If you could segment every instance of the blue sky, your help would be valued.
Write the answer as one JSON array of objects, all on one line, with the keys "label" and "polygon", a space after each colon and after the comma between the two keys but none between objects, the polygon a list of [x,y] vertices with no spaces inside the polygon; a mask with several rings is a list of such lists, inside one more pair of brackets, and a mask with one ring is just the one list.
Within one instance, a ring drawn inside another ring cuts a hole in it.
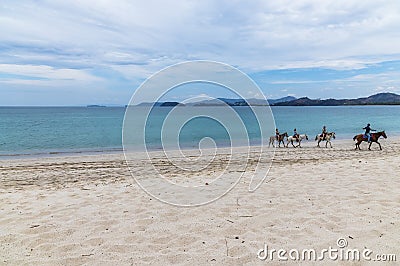
[{"label": "blue sky", "polygon": [[397,0],[389,1],[285,1],[61,1],[5,1],[0,4],[0,105],[54,105],[127,104],[134,90],[150,75],[172,64],[190,60],[209,60],[218,61],[235,66],[253,78],[268,98],[276,98],[290,95],[317,98],[346,98],[366,96],[379,92],[391,92],[400,93],[400,6]]}]

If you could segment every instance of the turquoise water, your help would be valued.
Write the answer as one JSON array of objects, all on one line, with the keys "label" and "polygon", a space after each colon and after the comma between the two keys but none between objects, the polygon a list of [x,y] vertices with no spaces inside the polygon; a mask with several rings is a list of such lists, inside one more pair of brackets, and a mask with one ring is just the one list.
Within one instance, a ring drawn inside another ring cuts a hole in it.
[{"label": "turquoise water", "polygon": [[[45,154],[65,152],[92,152],[117,151],[122,150],[122,138],[121,134],[125,108],[119,107],[96,108],[76,107],[0,107],[0,155],[4,156],[27,154]],[[347,106],[345,107],[272,107],[277,127],[282,132],[286,131],[291,135],[295,126],[299,133],[306,133],[312,137],[321,131],[322,126],[326,125],[329,131],[336,131],[338,139],[346,139],[362,132],[362,128],[368,123],[372,123],[372,128],[379,130],[386,130],[389,138],[400,134],[400,106]],[[181,147],[197,147],[199,139],[209,136],[216,140],[217,145],[229,145],[228,135],[224,127],[214,121],[203,119],[195,119],[183,127],[179,138]],[[172,108],[161,107],[155,109],[146,129],[146,140],[150,149],[160,149],[160,124]],[[244,121],[249,133],[251,144],[257,145],[260,140],[260,133],[256,121],[247,107],[234,107]],[[191,112],[194,107],[179,107]],[[220,107],[197,107],[198,108],[214,108],[217,113]],[[138,106],[138,116],[142,110]]]}]

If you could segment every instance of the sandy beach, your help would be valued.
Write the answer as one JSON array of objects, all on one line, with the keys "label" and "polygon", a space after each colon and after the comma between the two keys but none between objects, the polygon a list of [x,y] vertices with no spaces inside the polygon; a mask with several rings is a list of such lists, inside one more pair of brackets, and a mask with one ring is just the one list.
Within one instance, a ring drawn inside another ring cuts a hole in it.
[{"label": "sandy beach", "polygon": [[[400,138],[381,140],[383,151],[379,151],[377,146],[373,145],[373,151],[367,151],[367,144],[363,143],[361,151],[355,151],[353,141],[333,141],[333,149],[317,148],[314,141],[305,142],[302,148],[277,148],[269,175],[259,189],[252,193],[248,192],[249,179],[243,178],[233,190],[215,202],[200,207],[177,207],[163,203],[147,194],[140,188],[132,177],[122,154],[17,159],[0,161],[0,265],[139,265],[143,264],[162,265],[176,264],[187,265],[260,265],[280,263],[278,259],[262,261],[256,255],[267,244],[270,249],[311,249],[321,250],[331,246],[337,248],[337,239],[346,239],[348,248],[363,250],[367,248],[373,251],[372,258],[377,254],[397,254],[397,262],[400,258]],[[138,157],[135,174],[142,179],[154,174],[154,169]],[[207,182],[207,176],[220,169],[221,159],[217,156],[216,161],[198,175],[199,182]],[[322,264],[349,264],[349,262],[325,259]],[[156,152],[151,154],[154,162],[163,163]],[[363,265],[367,262],[360,260],[349,265]],[[242,162],[236,162],[245,164],[247,158],[243,151]],[[294,263],[314,264],[318,262],[301,261]],[[241,154],[243,148],[235,148],[234,153]],[[184,177],[175,174],[176,181]]]}]

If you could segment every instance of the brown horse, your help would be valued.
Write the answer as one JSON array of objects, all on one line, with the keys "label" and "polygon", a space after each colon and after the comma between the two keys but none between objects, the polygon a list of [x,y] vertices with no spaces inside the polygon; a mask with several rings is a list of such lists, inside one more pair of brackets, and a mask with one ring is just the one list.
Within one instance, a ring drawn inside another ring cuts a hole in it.
[{"label": "brown horse", "polygon": [[[382,149],[381,145],[378,141],[381,136],[385,138],[386,140],[387,136],[384,130],[380,132],[375,133],[371,133],[371,139],[370,137],[371,142],[368,149],[370,150],[372,143],[374,142],[378,144],[380,148],[381,151]],[[363,134],[359,134],[359,135],[354,136],[353,141],[357,139],[356,148],[354,149],[358,149],[357,148],[361,151],[360,144],[364,141],[368,142],[368,138]]]},{"label": "brown horse", "polygon": [[279,137],[275,136],[271,136],[270,138],[269,145],[270,148],[271,143],[273,147],[275,147],[274,143],[277,139],[279,147],[280,147],[280,145],[281,141],[285,147],[284,139],[285,137],[289,137],[288,136],[287,132],[286,132],[282,134],[279,134]]}]

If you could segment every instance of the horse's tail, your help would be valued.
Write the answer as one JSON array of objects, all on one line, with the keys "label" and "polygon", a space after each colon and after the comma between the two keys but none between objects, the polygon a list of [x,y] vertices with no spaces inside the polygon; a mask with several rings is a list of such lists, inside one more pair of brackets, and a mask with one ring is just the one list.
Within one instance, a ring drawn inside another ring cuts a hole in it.
[{"label": "horse's tail", "polygon": [[357,137],[357,135],[353,137],[353,141],[355,141]]},{"label": "horse's tail", "polygon": [[316,135],[315,140],[316,142],[318,138],[318,135]]}]

